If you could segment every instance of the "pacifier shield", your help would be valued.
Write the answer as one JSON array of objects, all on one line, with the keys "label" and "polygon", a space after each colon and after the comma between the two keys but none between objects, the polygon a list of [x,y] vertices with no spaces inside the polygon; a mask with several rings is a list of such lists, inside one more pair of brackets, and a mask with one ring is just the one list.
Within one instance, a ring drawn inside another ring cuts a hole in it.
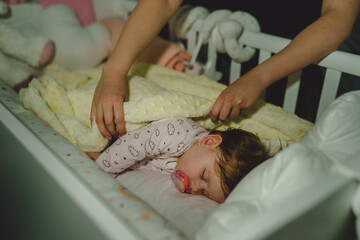
[{"label": "pacifier shield", "polygon": [[175,171],[177,172],[172,172],[171,174],[171,178],[175,185],[175,186],[178,190],[179,191],[183,193],[191,193],[190,189],[189,188],[190,183],[189,179],[183,171],[179,170]]}]

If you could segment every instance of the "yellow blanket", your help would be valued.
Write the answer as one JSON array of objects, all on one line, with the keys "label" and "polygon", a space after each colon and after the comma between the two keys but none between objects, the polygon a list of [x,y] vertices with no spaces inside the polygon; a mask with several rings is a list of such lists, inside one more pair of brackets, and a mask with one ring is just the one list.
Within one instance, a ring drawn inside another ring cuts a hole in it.
[{"label": "yellow blanket", "polygon": [[[155,65],[139,63],[130,70],[128,80],[129,80],[130,96],[129,102],[124,103],[125,118],[127,131],[133,131],[143,126],[150,121],[176,116],[190,117],[207,129],[213,129],[224,130],[230,127],[243,129],[255,133],[262,139],[272,139],[290,141],[298,141],[314,125],[309,122],[287,112],[283,109],[259,100],[251,110],[234,121],[220,122],[214,123],[210,120],[209,115],[212,105],[217,97],[226,86],[211,80],[203,76],[192,76]],[[92,69],[70,72],[58,65],[49,65],[41,77],[33,79],[27,88],[21,90],[19,94],[24,107],[33,111],[53,128],[75,145],[85,151],[100,151],[105,148],[108,142],[100,133],[95,123],[91,128],[90,119],[90,112],[93,94],[97,83],[101,75],[101,69]]]}]

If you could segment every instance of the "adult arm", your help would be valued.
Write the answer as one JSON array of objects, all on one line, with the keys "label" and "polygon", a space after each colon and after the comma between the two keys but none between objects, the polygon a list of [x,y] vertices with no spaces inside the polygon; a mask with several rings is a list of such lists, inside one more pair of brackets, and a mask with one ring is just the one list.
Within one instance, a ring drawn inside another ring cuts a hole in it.
[{"label": "adult arm", "polygon": [[95,91],[91,111],[91,123],[95,119],[100,132],[108,139],[126,132],[124,118],[123,102],[128,100],[129,91],[126,76],[132,64],[137,57],[150,43],[158,34],[167,21],[173,16],[181,4],[182,0],[140,0],[125,25],[114,49],[108,60],[104,65],[102,75]]},{"label": "adult arm", "polygon": [[292,40],[288,46],[278,53],[253,69],[243,76],[238,79],[222,92],[212,107],[211,118],[213,121],[220,120],[224,120],[229,117],[234,120],[241,112],[250,108],[260,96],[261,92],[273,83],[286,76],[324,57],[337,49],[341,43],[345,41],[351,33],[352,29],[359,12],[360,4],[360,0],[323,0],[322,5],[321,17],[314,22],[302,31]]}]

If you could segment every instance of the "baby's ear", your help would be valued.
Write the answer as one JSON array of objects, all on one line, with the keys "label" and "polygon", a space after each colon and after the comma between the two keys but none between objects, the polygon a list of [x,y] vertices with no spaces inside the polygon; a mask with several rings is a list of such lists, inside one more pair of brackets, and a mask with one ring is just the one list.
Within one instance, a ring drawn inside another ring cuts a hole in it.
[{"label": "baby's ear", "polygon": [[222,141],[222,137],[220,135],[216,134],[211,134],[213,135],[207,135],[203,137],[199,140],[199,144],[203,146],[206,146],[214,148],[219,146],[220,145]]}]

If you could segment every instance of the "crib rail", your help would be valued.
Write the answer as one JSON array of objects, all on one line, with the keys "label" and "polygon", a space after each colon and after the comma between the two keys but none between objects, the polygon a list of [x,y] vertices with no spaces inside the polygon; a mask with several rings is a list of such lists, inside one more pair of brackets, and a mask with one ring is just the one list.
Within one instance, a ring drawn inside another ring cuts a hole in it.
[{"label": "crib rail", "polygon": [[[315,64],[326,69],[324,80],[318,107],[316,114],[316,118],[323,111],[325,107],[335,99],[338,89],[340,80],[342,73],[346,73],[358,76],[360,76],[360,56],[353,54],[339,51],[335,51],[320,61],[313,64]],[[292,40],[259,32],[255,32],[244,30],[238,42],[246,46],[250,46],[258,50],[258,65],[281,50],[289,44]],[[282,107],[290,113],[295,113],[299,93],[302,70],[296,72],[291,74],[287,77],[287,86],[285,91],[284,102]],[[231,59],[229,78],[230,83],[231,83],[240,77],[242,64]],[[192,53],[196,44],[196,32],[188,32],[187,36],[188,50]],[[208,44],[208,56],[214,52],[210,37]],[[217,80],[218,76],[213,79]],[[263,95],[264,98],[265,93]]]}]

